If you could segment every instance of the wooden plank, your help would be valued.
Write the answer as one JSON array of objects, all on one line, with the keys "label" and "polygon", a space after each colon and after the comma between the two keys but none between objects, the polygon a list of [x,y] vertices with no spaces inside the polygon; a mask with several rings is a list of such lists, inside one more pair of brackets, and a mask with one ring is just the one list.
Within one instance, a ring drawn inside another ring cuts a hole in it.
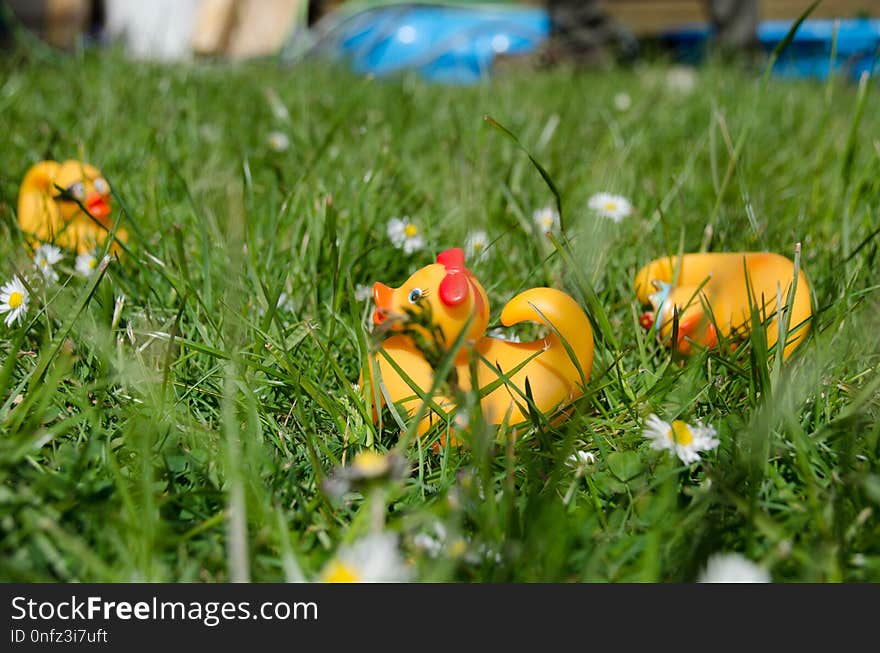
[{"label": "wooden plank", "polygon": [[266,55],[276,52],[281,46],[285,38],[294,25],[301,12],[303,0],[238,0],[238,21],[229,44],[228,53],[232,58],[241,58]]},{"label": "wooden plank", "polygon": [[[865,15],[876,18],[880,18],[880,0],[823,0],[811,15],[811,18],[849,18],[861,15]],[[810,5],[810,0],[764,0],[761,4],[761,19],[795,19]]]},{"label": "wooden plank", "polygon": [[602,4],[611,18],[639,36],[661,32],[697,22],[706,22],[706,17],[703,0],[604,0]]},{"label": "wooden plank", "polygon": [[228,44],[235,18],[236,4],[235,0],[201,0],[191,42],[193,52],[199,55],[217,55],[222,53]]},{"label": "wooden plank", "polygon": [[[602,0],[602,5],[609,15],[637,35],[647,35],[661,32],[694,23],[705,23],[708,19],[706,7],[707,0]],[[842,18],[864,15],[880,18],[880,0],[824,0],[811,15],[812,18]],[[759,7],[762,20],[775,19],[796,19],[810,4],[811,0],[761,0]]]}]

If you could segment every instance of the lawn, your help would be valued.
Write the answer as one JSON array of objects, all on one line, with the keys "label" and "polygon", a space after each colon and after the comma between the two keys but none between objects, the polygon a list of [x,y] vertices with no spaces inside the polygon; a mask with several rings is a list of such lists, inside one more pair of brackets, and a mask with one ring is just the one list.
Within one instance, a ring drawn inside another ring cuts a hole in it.
[{"label": "lawn", "polygon": [[[6,581],[280,581],[318,578],[333,558],[373,531],[394,534],[407,579],[434,581],[693,581],[714,553],[737,552],[766,568],[774,581],[880,581],[880,377],[878,255],[880,216],[880,120],[876,82],[762,80],[762,70],[711,63],[690,75],[660,62],[607,71],[510,71],[476,87],[431,86],[412,76],[373,81],[317,62],[281,69],[273,63],[153,65],[126,61],[118,52],[90,50],[64,55],[33,49],[0,58],[0,283],[33,273],[31,254],[16,221],[17,190],[27,169],[40,159],[82,159],[100,168],[113,188],[115,214],[130,235],[126,252],[87,279],[75,273],[72,253],[58,263],[59,282],[35,285],[26,319],[0,333],[0,579]],[[388,409],[378,427],[357,383],[371,345],[372,302],[357,291],[379,280],[395,287],[446,248],[460,246],[477,230],[485,230],[491,245],[470,267],[489,292],[493,329],[504,304],[521,289],[546,285],[566,290],[588,311],[595,333],[595,360],[585,394],[560,424],[494,429],[475,418],[454,447],[437,427],[420,439],[404,435]],[[813,292],[814,320],[809,338],[781,365],[755,341],[680,358],[642,330],[632,278],[651,259],[680,251],[773,251],[794,258],[796,243]],[[650,414],[714,426],[720,444],[692,465],[651,447],[642,430]],[[393,453],[403,472],[334,493],[327,481],[365,449]],[[560,193],[564,229],[547,238],[533,223],[533,212],[555,204],[551,189],[517,144],[483,117],[487,114],[510,131],[545,169]],[[621,194],[633,203],[633,214],[616,223],[588,209],[589,197],[603,191]],[[426,247],[406,254],[388,239],[388,222],[405,215],[419,228]]]}]

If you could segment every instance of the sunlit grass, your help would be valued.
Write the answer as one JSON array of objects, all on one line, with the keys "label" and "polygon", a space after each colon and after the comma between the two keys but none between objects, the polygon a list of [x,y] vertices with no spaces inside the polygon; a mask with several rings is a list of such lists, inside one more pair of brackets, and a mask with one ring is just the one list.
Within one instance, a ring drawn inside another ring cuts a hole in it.
[{"label": "sunlit grass", "polygon": [[[710,65],[700,71],[693,92],[668,86],[662,65],[610,72],[511,74],[470,89],[429,86],[414,78],[367,80],[315,64],[284,70],[267,63],[230,66],[137,64],[110,53],[83,52],[71,56],[13,55],[0,62],[0,245],[2,282],[32,266],[14,215],[18,186],[29,165],[44,158],[81,158],[103,169],[130,235],[128,254],[88,281],[74,276],[72,255],[59,264],[60,284],[33,301],[23,328],[0,330],[0,578],[5,580],[155,581],[314,578],[338,548],[381,526],[397,534],[418,579],[496,581],[692,581],[712,553],[735,550],[767,567],[775,580],[880,580],[877,245],[880,216],[880,117],[876,86],[761,80],[759,72]],[[487,428],[475,410],[467,446],[432,448],[444,429],[398,443],[401,429],[389,411],[373,426],[371,403],[354,387],[371,344],[370,303],[354,299],[355,287],[379,280],[394,285],[479,228],[489,236],[487,254],[470,264],[491,297],[493,328],[505,302],[523,288],[547,285],[567,290],[589,311],[597,350],[587,391],[565,423],[518,430]],[[678,360],[642,331],[632,282],[637,269],[653,258],[678,251],[772,250],[793,257],[797,243],[815,298],[812,336],[777,372],[757,329],[750,343]],[[337,498],[323,489],[334,469],[365,447],[402,450],[411,471],[403,480]],[[664,419],[700,420],[716,428],[721,445],[690,468],[651,448],[641,429],[652,411]],[[566,235],[555,243],[537,230],[531,214],[556,200],[524,152],[483,119],[488,114],[511,131],[543,167],[560,192]],[[386,237],[387,221],[407,215],[419,224],[428,249],[405,256]],[[587,209],[588,198],[603,190],[630,198],[635,214],[617,224]],[[613,97],[624,91],[632,100],[627,111],[616,110]],[[570,463],[574,451],[592,451],[596,462]],[[435,558],[423,546],[427,535],[440,542]],[[271,141],[274,132],[290,139],[282,152]]]}]

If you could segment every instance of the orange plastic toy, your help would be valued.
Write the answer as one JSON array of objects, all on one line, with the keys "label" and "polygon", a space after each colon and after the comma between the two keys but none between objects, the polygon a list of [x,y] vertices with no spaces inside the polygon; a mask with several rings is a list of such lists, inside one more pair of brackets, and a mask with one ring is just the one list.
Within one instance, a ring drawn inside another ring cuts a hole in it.
[{"label": "orange plastic toy", "polygon": [[[435,263],[418,270],[400,288],[391,288],[381,283],[374,284],[374,323],[399,332],[407,321],[406,309],[428,315],[441,334],[445,352],[456,341],[469,319],[474,316],[454,361],[460,388],[471,390],[471,374],[467,363],[475,356],[479,389],[499,380],[499,371],[510,378],[481,398],[481,407],[487,422],[517,424],[526,421],[528,411],[525,388],[527,378],[536,408],[549,415],[583,394],[583,387],[590,375],[593,357],[593,339],[591,326],[581,307],[566,293],[550,288],[533,288],[516,295],[502,310],[501,321],[506,327],[530,320],[549,327],[549,335],[529,343],[516,343],[483,336],[489,320],[489,303],[483,286],[466,267],[463,250],[456,248],[442,252]],[[382,342],[382,348],[425,394],[431,390],[434,371],[409,334],[396,333]],[[371,376],[373,364],[378,365],[383,383],[392,402],[401,402],[408,415],[415,415],[422,401],[380,352],[371,356]],[[448,412],[455,408],[447,397],[432,397],[438,406]],[[436,416],[430,412],[418,427],[420,435],[427,430]],[[572,361],[560,336],[571,349],[577,364]],[[420,333],[429,334],[423,327],[414,327]]]},{"label": "orange plastic toy", "polygon": [[[648,330],[656,323],[661,342],[671,343],[674,311],[680,313],[676,350],[684,354],[690,353],[694,344],[704,347],[713,347],[719,342],[715,324],[724,338],[743,339],[748,338],[751,322],[751,304],[755,304],[766,327],[769,348],[778,340],[778,307],[784,307],[794,279],[794,263],[784,256],[765,252],[742,252],[738,253],[695,253],[682,255],[680,269],[677,256],[656,259],[642,268],[635,277],[635,288],[639,301],[652,308],[641,316],[641,325]],[[784,350],[784,358],[806,337],[812,312],[809,285],[804,272],[800,269],[789,323],[788,338]],[[710,309],[715,323],[707,314],[705,306]],[[678,268],[677,284],[672,286]]]},{"label": "orange plastic toy", "polygon": [[[110,187],[99,170],[85,163],[70,160],[62,163],[51,161],[43,161],[32,166],[26,174],[20,188],[18,202],[18,218],[21,230],[32,239],[41,243],[47,242],[82,253],[91,252],[106,239],[112,226]],[[122,228],[116,231],[116,239],[127,242],[127,234]],[[94,220],[81,209],[80,204],[85,207]]]}]

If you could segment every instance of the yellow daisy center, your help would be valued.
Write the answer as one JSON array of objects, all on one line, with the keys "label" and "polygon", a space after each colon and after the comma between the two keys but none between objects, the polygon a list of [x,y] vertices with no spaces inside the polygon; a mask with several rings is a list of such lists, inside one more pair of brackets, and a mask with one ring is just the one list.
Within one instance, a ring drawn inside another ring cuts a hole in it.
[{"label": "yellow daisy center", "polygon": [[48,267],[48,263],[47,259],[43,259],[40,261],[40,265],[44,268]]},{"label": "yellow daisy center", "polygon": [[467,549],[467,543],[462,539],[458,539],[449,545],[448,552],[451,557],[456,558],[464,555]]},{"label": "yellow daisy center", "polygon": [[88,260],[88,267],[94,270],[97,266],[97,259],[93,257]]},{"label": "yellow daisy center", "polygon": [[612,201],[606,201],[604,205],[604,209],[609,212],[613,212],[617,210],[617,203]]},{"label": "yellow daisy center", "polygon": [[485,244],[481,241],[477,241],[473,243],[473,248],[478,251],[483,249]]},{"label": "yellow daisy center", "polygon": [[331,583],[357,583],[361,581],[360,576],[354,568],[337,560],[335,560],[329,563],[328,567],[322,576],[324,582]]},{"label": "yellow daisy center", "polygon": [[689,446],[693,441],[693,435],[688,425],[684,422],[680,420],[675,420],[671,423],[671,427],[667,434],[670,440],[674,443],[683,446]]},{"label": "yellow daisy center", "polygon": [[23,294],[17,291],[13,291],[10,295],[8,299],[8,304],[11,309],[15,309],[21,306],[23,302]]},{"label": "yellow daisy center", "polygon": [[408,238],[412,238],[418,234],[418,229],[415,225],[411,224],[407,224],[404,228],[404,233]]},{"label": "yellow daisy center", "polygon": [[387,468],[387,461],[385,457],[373,451],[366,450],[358,453],[353,462],[353,467],[366,476],[378,476],[384,473]]}]

